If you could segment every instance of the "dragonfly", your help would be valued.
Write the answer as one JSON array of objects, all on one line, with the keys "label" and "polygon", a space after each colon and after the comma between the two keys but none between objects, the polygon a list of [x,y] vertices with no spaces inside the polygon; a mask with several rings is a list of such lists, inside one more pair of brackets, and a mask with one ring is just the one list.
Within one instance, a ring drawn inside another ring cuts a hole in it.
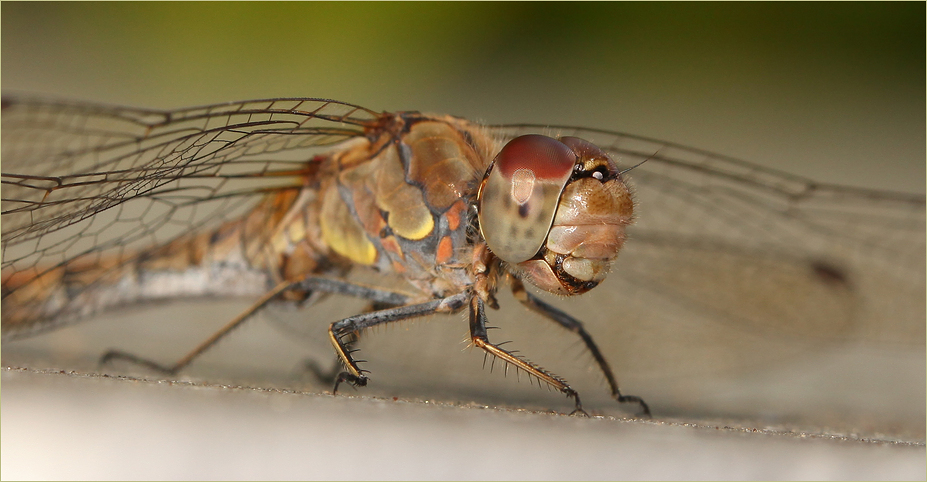
[{"label": "dragonfly", "polygon": [[[608,275],[664,298],[648,308],[720,321],[717,331],[681,335],[682,342],[707,347],[699,359],[674,361],[685,366],[740,363],[727,347],[738,345],[742,352],[771,351],[775,337],[816,340],[860,337],[885,343],[904,343],[924,333],[925,197],[829,185],[674,143],[598,129],[543,125],[481,125],[459,117],[408,112],[381,112],[329,99],[279,98],[162,110],[7,96],[2,105],[2,333],[4,342],[32,336],[108,311],[145,302],[210,297],[251,298],[251,306],[170,366],[124,351],[107,351],[103,361],[126,360],[159,372],[178,373],[251,317],[274,303],[309,307],[334,294],[367,301],[361,313],[331,322],[326,334],[341,365],[329,376],[335,385],[366,386],[371,379],[358,357],[360,334],[374,327],[440,313],[467,313],[470,344],[491,357],[568,396],[576,413],[585,413],[578,392],[563,378],[489,338],[488,309],[497,309],[503,287],[526,308],[572,333],[592,357],[614,400],[635,405],[640,416],[651,415],[642,397],[623,393],[608,361],[584,323],[544,296],[572,297],[599,290]],[[726,339],[732,325],[755,335],[750,343]],[[384,275],[390,282],[358,283],[357,272]]]}]

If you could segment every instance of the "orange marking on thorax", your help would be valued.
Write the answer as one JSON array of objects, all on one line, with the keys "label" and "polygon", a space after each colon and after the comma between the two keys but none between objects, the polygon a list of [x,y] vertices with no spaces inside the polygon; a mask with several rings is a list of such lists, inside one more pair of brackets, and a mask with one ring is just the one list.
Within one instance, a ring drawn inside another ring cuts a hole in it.
[{"label": "orange marking on thorax", "polygon": [[459,200],[452,204],[446,212],[445,215],[448,221],[448,226],[451,231],[455,231],[459,227],[461,220],[461,213],[465,208],[464,202]]},{"label": "orange marking on thorax", "polygon": [[444,264],[452,258],[453,254],[453,246],[451,238],[449,236],[445,236],[439,241],[436,253],[436,263],[440,264]]}]

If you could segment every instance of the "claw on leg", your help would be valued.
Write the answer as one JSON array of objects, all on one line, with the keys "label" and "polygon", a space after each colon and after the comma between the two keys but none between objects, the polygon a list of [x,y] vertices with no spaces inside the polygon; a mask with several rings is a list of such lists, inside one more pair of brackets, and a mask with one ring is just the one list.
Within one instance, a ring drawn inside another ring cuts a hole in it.
[{"label": "claw on leg", "polygon": [[363,387],[367,385],[368,378],[362,375],[358,376],[353,375],[347,372],[342,372],[337,375],[335,382],[332,392],[333,395],[337,394],[339,386],[343,382],[347,382],[353,387]]}]

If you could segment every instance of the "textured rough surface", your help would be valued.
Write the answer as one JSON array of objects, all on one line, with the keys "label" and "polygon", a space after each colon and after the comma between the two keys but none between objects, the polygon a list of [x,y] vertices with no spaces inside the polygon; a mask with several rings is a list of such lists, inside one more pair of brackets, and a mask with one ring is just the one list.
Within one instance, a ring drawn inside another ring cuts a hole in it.
[{"label": "textured rough surface", "polygon": [[757,427],[614,419],[610,417],[581,418],[537,412],[401,400],[313,394],[277,390],[85,376],[76,374],[7,369],[1,373],[4,390],[2,420],[2,478],[7,479],[348,479],[556,479],[579,480],[616,479],[919,479],[925,473],[925,447],[808,433],[789,433]]}]

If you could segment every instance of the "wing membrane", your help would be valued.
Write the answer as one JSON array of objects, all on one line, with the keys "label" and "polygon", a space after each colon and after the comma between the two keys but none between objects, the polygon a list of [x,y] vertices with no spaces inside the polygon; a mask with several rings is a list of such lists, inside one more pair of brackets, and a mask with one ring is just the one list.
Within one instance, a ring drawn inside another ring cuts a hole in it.
[{"label": "wing membrane", "polygon": [[381,114],[357,106],[324,99],[274,99],[222,104],[171,111],[150,110],[80,103],[4,98],[2,118],[2,158],[3,269],[21,270],[39,265],[54,266],[76,256],[115,247],[126,249],[159,244],[193,229],[206,227],[241,213],[254,203],[254,194],[267,189],[295,187],[309,160],[324,148],[374,129]]},{"label": "wing membrane", "polygon": [[[635,192],[637,219],[611,277],[625,280],[624,289],[649,292],[638,296],[667,306],[651,307],[646,326],[654,333],[650,343],[704,343],[708,347],[727,337],[731,329],[754,332],[759,350],[768,345],[770,335],[812,340],[858,338],[893,343],[923,343],[925,308],[925,197],[822,184],[720,155],[652,139],[593,129],[524,125],[496,127],[494,132],[503,139],[530,132],[584,137],[611,153],[622,166],[630,167],[645,162],[627,173]],[[715,330],[702,330],[702,339],[679,334],[681,317],[715,320]],[[666,315],[667,331],[652,328],[653,319],[676,309],[676,315]],[[731,353],[722,347],[712,353]]]}]

